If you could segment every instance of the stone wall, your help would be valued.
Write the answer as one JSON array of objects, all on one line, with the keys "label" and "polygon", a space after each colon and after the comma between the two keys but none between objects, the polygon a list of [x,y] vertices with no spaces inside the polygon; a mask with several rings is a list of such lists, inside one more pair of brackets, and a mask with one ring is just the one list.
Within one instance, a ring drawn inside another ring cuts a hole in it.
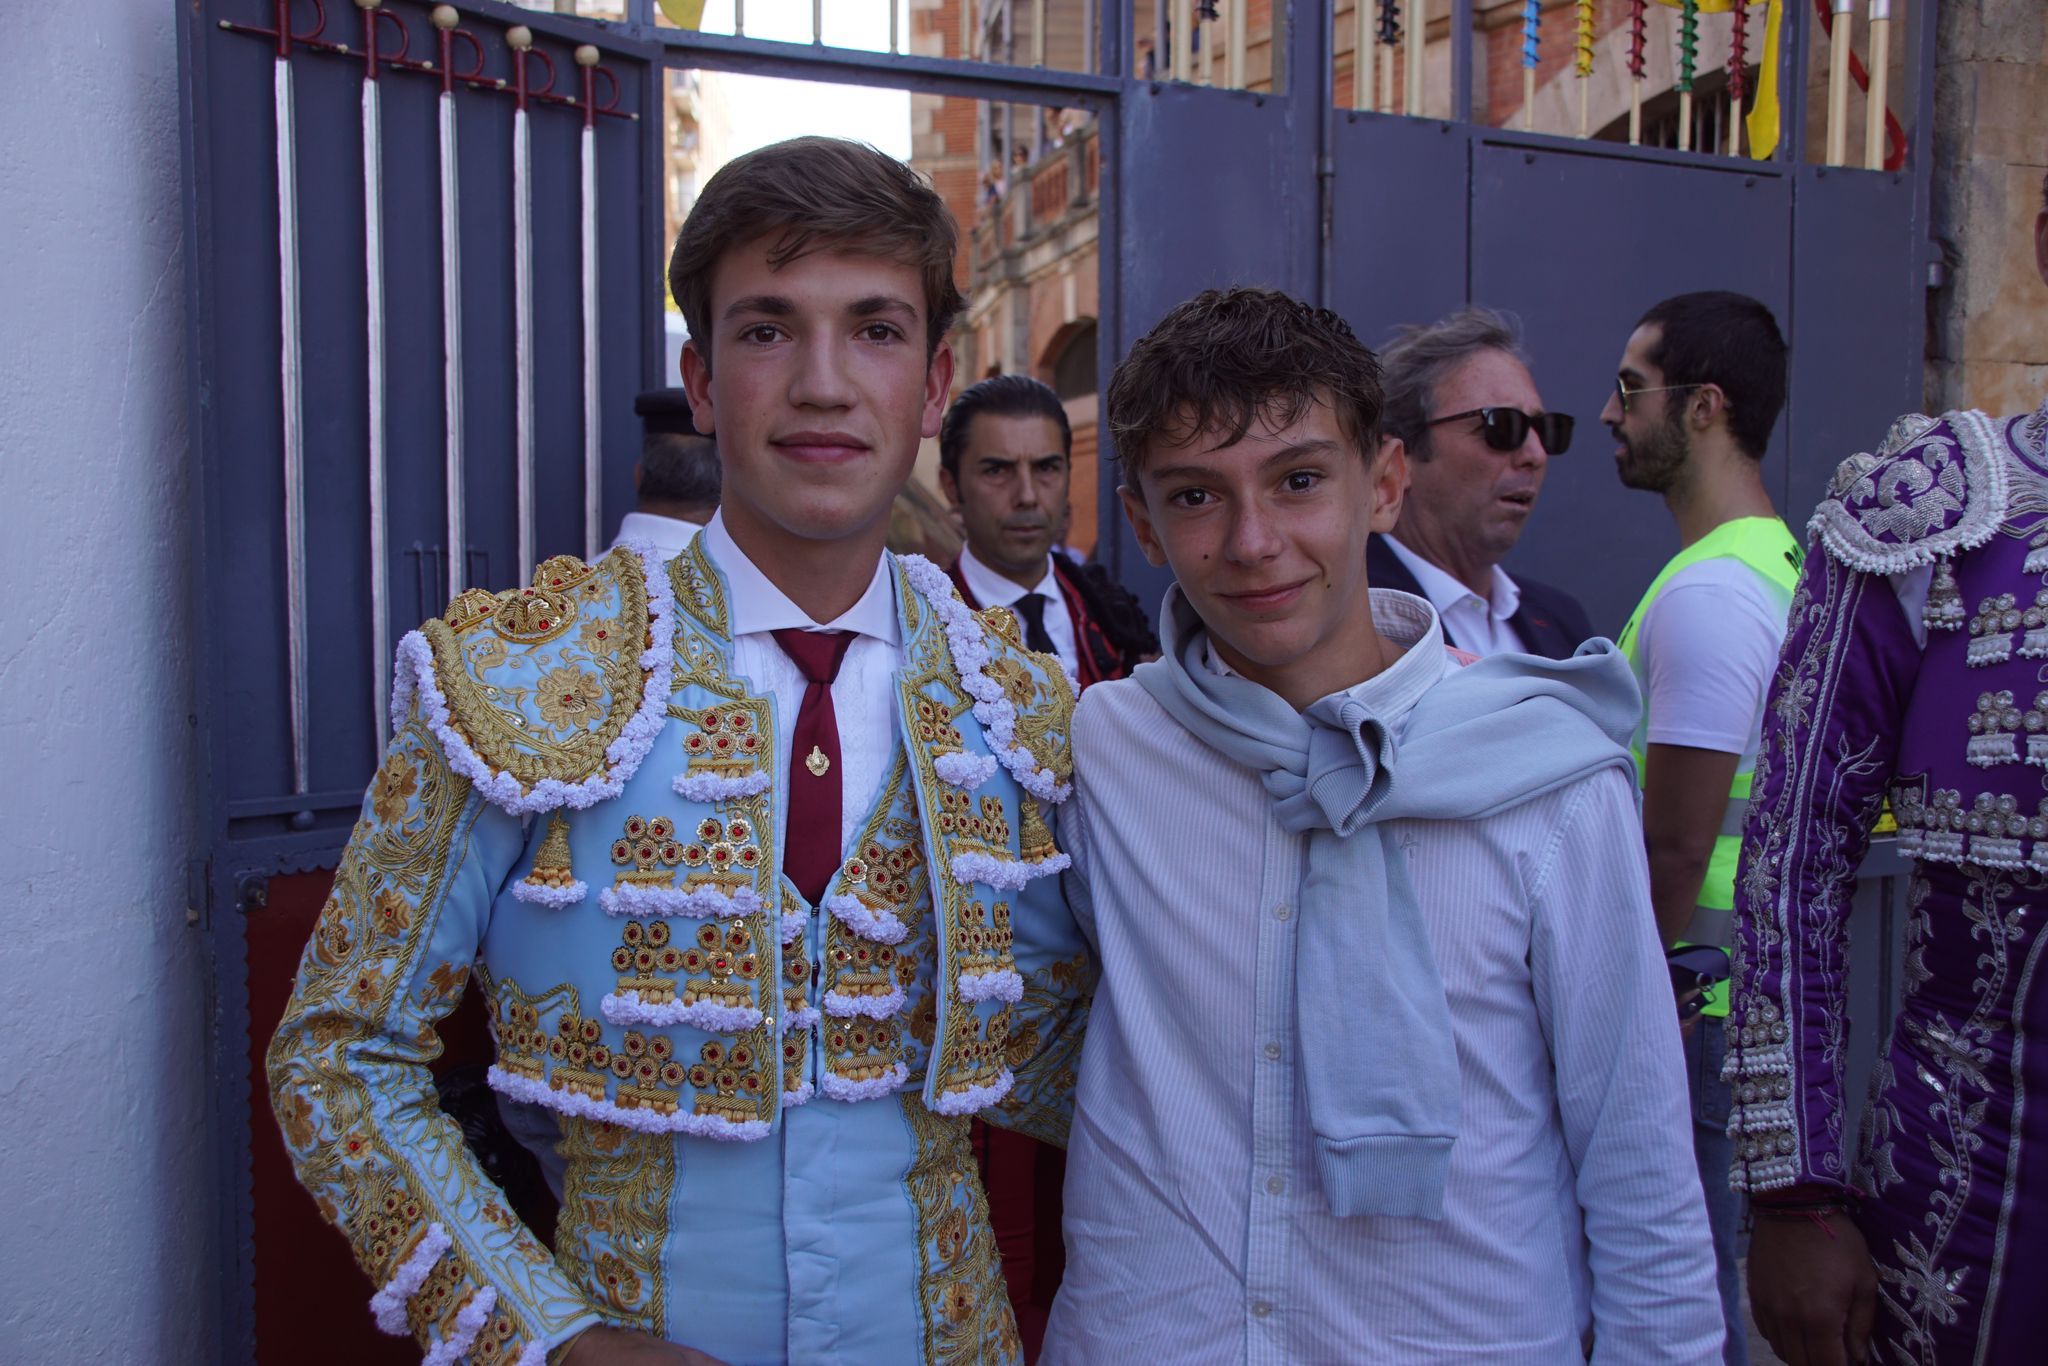
[{"label": "stone wall", "polygon": [[1931,295],[1927,402],[1930,410],[1969,406],[2000,414],[2034,408],[2048,389],[2048,291],[2036,269],[2033,230],[2048,169],[2048,8],[2038,0],[1943,0],[1939,19],[1933,169],[1933,229],[1948,259],[1948,283]]}]

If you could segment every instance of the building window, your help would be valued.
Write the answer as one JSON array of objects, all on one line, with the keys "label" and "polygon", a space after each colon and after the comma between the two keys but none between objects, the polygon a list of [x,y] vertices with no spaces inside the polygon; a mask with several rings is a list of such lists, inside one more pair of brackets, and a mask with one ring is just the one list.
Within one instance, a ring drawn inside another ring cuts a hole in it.
[{"label": "building window", "polygon": [[1092,321],[1077,325],[1052,364],[1052,387],[1063,401],[1096,393],[1097,387],[1097,325]]}]

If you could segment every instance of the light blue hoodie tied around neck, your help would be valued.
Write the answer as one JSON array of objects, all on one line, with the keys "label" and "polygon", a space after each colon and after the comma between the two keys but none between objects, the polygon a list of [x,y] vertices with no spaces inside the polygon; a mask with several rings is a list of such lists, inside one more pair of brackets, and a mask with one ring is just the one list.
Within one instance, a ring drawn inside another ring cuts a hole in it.
[{"label": "light blue hoodie tied around neck", "polygon": [[[1136,669],[1132,677],[1181,724],[1224,757],[1259,774],[1284,829],[1308,835],[1307,870],[1300,889],[1295,982],[1300,1055],[1318,1174],[1333,1214],[1439,1218],[1460,1109],[1458,1062],[1445,993],[1407,866],[1386,830],[1392,819],[1469,820],[1497,814],[1610,767],[1630,766],[1627,744],[1640,714],[1640,694],[1630,668],[1611,642],[1596,638],[1564,662],[1523,654],[1498,655],[1443,673],[1393,731],[1349,691],[1333,693],[1299,712],[1264,686],[1204,667],[1208,630],[1176,584],[1161,607],[1163,657]],[[1445,651],[1433,610],[1430,628],[1410,650]]]}]

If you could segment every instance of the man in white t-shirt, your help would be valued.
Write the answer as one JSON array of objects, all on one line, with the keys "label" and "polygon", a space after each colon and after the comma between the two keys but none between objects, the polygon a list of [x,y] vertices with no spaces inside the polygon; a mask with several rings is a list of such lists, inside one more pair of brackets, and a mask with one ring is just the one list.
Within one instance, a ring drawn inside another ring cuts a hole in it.
[{"label": "man in white t-shirt", "polygon": [[1695,1153],[1714,1236],[1726,1333],[1724,1360],[1734,1366],[1747,1362],[1737,1271],[1740,1208],[1728,1184],[1734,1149],[1726,1131],[1732,1096],[1721,1074],[1725,1052],[1726,966],[1741,829],[1747,809],[1767,687],[1777,661],[1801,552],[1764,488],[1760,462],[1786,393],[1786,345],[1768,307],[1744,295],[1717,291],[1676,296],[1650,309],[1630,337],[1601,418],[1617,436],[1617,470],[1624,485],[1660,494],[1678,527],[1682,549],[1653,580],[1619,639],[1645,695],[1645,713],[1633,744],[1643,796],[1643,821],[1658,935],[1669,946],[1709,946],[1723,951],[1706,990],[1683,993],[1681,1015],[1713,1015],[1706,1028],[1687,1025],[1687,1061],[1692,1087]]}]

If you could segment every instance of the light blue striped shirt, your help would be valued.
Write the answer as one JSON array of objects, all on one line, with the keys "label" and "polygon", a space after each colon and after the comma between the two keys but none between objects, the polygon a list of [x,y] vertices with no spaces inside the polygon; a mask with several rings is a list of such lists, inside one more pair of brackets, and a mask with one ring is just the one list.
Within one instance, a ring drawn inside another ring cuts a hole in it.
[{"label": "light blue striped shirt", "polygon": [[[1449,1000],[1460,1065],[1461,1116],[1441,1220],[1333,1217],[1318,1185],[1294,1042],[1321,1021],[1295,1018],[1295,896],[1306,866],[1306,838],[1282,829],[1256,774],[1223,759],[1173,721],[1137,683],[1093,687],[1076,715],[1077,793],[1061,832],[1076,861],[1070,893],[1096,941],[1103,969],[1083,1059],[1066,1188],[1067,1271],[1045,1340],[1048,1366],[1118,1361],[1134,1351],[1170,1363],[1579,1362],[1589,1332],[1599,1363],[1716,1363],[1722,1331],[1712,1255],[1692,1148],[1675,1011],[1653,924],[1634,790],[1624,772],[1612,769],[1482,821],[1397,823]],[[1374,589],[1375,624],[1408,652],[1353,692],[1396,727],[1447,667],[1434,611],[1419,597]]]}]

